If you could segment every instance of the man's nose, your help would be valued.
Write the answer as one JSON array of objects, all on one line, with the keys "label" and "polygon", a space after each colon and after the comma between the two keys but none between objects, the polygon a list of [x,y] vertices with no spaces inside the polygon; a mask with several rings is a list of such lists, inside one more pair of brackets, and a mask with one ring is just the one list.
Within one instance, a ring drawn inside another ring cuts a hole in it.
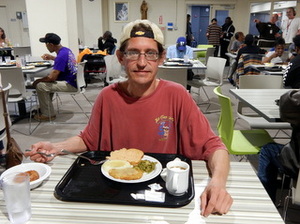
[{"label": "man's nose", "polygon": [[145,54],[140,54],[138,60],[137,59],[137,64],[140,66],[145,66],[147,64],[147,60],[145,56]]}]

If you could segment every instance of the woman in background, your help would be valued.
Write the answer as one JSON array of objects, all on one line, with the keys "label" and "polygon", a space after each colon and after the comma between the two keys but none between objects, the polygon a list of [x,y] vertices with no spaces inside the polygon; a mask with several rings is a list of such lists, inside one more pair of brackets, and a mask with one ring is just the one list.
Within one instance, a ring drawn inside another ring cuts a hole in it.
[{"label": "woman in background", "polygon": [[7,47],[9,45],[9,41],[6,37],[6,35],[4,29],[0,27],[0,47]]}]

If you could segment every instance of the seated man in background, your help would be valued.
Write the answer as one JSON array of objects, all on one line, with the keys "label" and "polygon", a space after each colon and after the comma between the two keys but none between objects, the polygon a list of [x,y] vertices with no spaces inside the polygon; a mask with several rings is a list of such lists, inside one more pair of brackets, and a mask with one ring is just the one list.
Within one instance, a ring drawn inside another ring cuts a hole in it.
[{"label": "seated man in background", "polygon": [[207,161],[207,166],[210,172],[211,179],[201,196],[201,215],[206,216],[212,213],[225,214],[229,211],[233,201],[226,189],[226,185],[229,168],[229,157],[227,149],[218,136],[213,133],[208,121],[197,106],[191,95],[180,84],[157,78],[158,66],[164,62],[166,53],[163,47],[164,39],[161,29],[155,24],[147,20],[137,20],[126,25],[123,30],[120,40],[120,47],[116,53],[119,61],[127,73],[128,79],[108,86],[101,90],[95,102],[89,122],[80,134],[59,143],[39,142],[31,146],[32,151],[27,153],[35,162],[47,162],[54,159],[36,154],[37,151],[48,153],[63,154],[60,149],[65,149],[76,153],[88,151],[111,151],[123,148],[137,148],[147,153],[153,153],[180,154],[192,159],[201,159]]},{"label": "seated man in background", "polygon": [[75,56],[69,48],[64,47],[60,44],[61,38],[57,34],[51,33],[47,33],[45,37],[38,39],[45,44],[50,53],[56,52],[57,56],[56,57],[52,55],[48,54],[41,55],[44,60],[54,60],[54,64],[53,68],[50,73],[46,76],[42,78],[38,79],[34,81],[33,85],[36,89],[38,97],[40,109],[41,113],[34,116],[34,119],[40,121],[45,121],[54,120],[56,117],[54,109],[52,102],[53,95],[55,91],[66,92],[73,92],[77,91],[77,85],[76,81],[77,67]]},{"label": "seated man in background", "polygon": [[[260,152],[259,159],[258,176],[265,188],[268,193],[274,204],[276,203],[277,177],[279,172],[286,174],[290,177],[294,179],[298,179],[298,171],[297,167],[300,161],[299,155],[300,145],[300,90],[291,90],[286,93],[282,95],[279,101],[279,107],[281,120],[285,121],[290,123],[292,127],[291,141],[286,145],[275,143],[270,143],[263,146]],[[291,157],[288,161],[283,155],[285,154],[280,155],[281,151],[286,149]],[[292,170],[291,167],[295,167]],[[285,158],[284,160],[281,158]]]},{"label": "seated man in background", "polygon": [[[193,59],[193,49],[189,46],[187,46],[186,38],[184,37],[180,37],[177,39],[177,43],[174,45],[169,46],[167,49],[167,54],[166,58],[168,59],[177,58],[184,58]],[[187,69],[187,80],[192,80],[194,75],[192,69]],[[191,86],[188,85],[186,89],[190,91],[191,87]]]},{"label": "seated man in background", "polygon": [[263,57],[262,63],[267,63],[280,64],[287,63],[287,61],[288,57],[285,58],[283,57],[285,48],[285,42],[283,38],[279,37],[280,38],[276,38],[275,43],[274,50],[269,51],[264,58]]},{"label": "seated man in background", "polygon": [[300,45],[300,35],[296,35],[293,39],[294,44],[295,46],[295,50],[297,55],[290,61],[285,71],[284,70],[283,80],[284,86],[287,88],[300,88]]},{"label": "seated man in background", "polygon": [[242,46],[244,42],[245,38],[244,34],[242,33],[244,32],[236,32],[234,36],[235,38],[235,39],[232,44],[231,47],[230,51],[232,52],[230,53],[236,53]]},{"label": "seated man in background", "polygon": [[115,43],[117,43],[117,41],[116,39],[112,37],[112,33],[110,31],[106,31],[102,36],[98,38],[98,49],[103,51],[106,50],[107,52],[107,54],[113,54],[116,47]]}]

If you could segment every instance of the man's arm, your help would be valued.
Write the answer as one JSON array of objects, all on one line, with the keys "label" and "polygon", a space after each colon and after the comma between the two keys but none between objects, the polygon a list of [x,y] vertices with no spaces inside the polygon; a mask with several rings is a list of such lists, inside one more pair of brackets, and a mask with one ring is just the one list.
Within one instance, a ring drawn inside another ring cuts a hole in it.
[{"label": "man's arm", "polygon": [[60,71],[53,69],[49,74],[49,75],[42,78],[38,79],[34,81],[33,86],[36,87],[36,85],[40,82],[52,82],[56,80],[60,73]]},{"label": "man's arm", "polygon": [[45,142],[39,142],[32,145],[31,148],[32,151],[28,152],[26,152],[26,156],[30,156],[30,160],[37,162],[42,162],[42,163],[51,161],[54,157],[45,157],[39,154],[35,154],[36,151],[47,153],[47,154],[54,153],[58,155],[61,154],[61,149],[63,149],[76,153],[83,152],[87,150],[87,148],[82,138],[78,136],[74,136],[62,142],[55,143]]},{"label": "man's arm", "polygon": [[201,215],[206,217],[213,213],[222,214],[226,214],[229,210],[233,202],[232,198],[226,189],[226,184],[229,171],[229,156],[227,151],[223,150],[216,150],[210,157],[207,163],[208,168],[211,178],[211,179],[201,196]]}]

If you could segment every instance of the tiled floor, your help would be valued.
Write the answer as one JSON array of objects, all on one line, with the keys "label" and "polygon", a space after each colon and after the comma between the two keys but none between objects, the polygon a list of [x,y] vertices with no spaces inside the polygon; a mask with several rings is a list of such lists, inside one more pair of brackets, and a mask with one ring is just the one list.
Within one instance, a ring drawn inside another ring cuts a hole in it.
[{"label": "tiled floor", "polygon": [[[53,123],[47,122],[39,123],[35,121],[31,122],[33,126],[38,125],[35,131],[29,136],[29,127],[28,119],[23,119],[12,126],[12,135],[23,150],[30,148],[31,144],[41,141],[48,141],[55,142],[60,141],[78,134],[88,121],[88,119],[84,113],[82,113],[78,106],[74,102],[70,95],[64,93],[61,97],[62,105],[60,105],[60,112],[57,116],[57,118]],[[211,105],[208,110],[209,112],[205,114],[211,123],[212,129],[216,132],[219,115],[218,110],[220,109],[217,98],[213,93],[213,88],[206,88],[206,89],[211,101]],[[91,102],[94,102],[97,95],[103,87],[103,82],[98,79],[93,79],[92,83],[88,84],[85,94]],[[289,224],[300,223],[300,221],[296,222],[300,217],[298,208],[292,205],[289,210],[287,219]],[[88,115],[91,110],[91,106],[81,94],[80,94],[75,97]],[[229,92],[229,88],[235,88],[225,79],[224,84],[222,87],[223,94],[232,97],[233,106],[236,106],[236,101]],[[247,124],[241,120],[238,120],[235,127],[237,129],[247,129],[249,128]],[[202,92],[200,98],[197,94],[193,94],[194,99],[199,103],[202,103],[206,101],[204,94]],[[257,167],[257,156],[251,156],[249,159],[255,170]],[[206,111],[207,107],[207,104],[201,104],[200,107],[202,111]],[[286,143],[288,140],[277,140],[281,143]],[[276,131],[270,131],[272,136]],[[237,160],[232,155],[231,160]],[[278,211],[282,211],[282,207],[280,207]],[[192,91],[197,91],[196,89],[192,89]],[[228,74],[226,70],[224,74]]]}]

